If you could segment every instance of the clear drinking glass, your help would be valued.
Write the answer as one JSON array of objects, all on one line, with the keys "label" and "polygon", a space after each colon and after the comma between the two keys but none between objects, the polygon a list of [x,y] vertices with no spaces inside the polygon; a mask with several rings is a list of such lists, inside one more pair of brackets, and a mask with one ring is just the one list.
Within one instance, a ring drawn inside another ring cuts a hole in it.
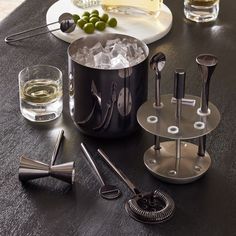
[{"label": "clear drinking glass", "polygon": [[62,112],[63,107],[62,94],[62,72],[58,68],[48,65],[36,65],[34,66],[25,68],[20,72],[18,76],[19,82],[19,88],[20,108],[22,115],[27,119],[31,121],[38,122],[44,122],[56,119]]},{"label": "clear drinking glass", "polygon": [[113,12],[119,12],[132,15],[142,14],[151,15],[156,15],[159,13],[163,0],[115,0],[100,0],[101,5],[104,11]]},{"label": "clear drinking glass", "polygon": [[184,11],[186,18],[196,22],[206,22],[213,21],[217,18],[219,11],[219,0],[184,0]]}]

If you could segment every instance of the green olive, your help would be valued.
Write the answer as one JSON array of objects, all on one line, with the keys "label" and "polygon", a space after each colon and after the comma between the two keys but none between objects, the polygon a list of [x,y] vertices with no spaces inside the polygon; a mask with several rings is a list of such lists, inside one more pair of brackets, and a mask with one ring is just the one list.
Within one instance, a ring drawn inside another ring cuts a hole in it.
[{"label": "green olive", "polygon": [[87,22],[84,20],[82,19],[79,19],[77,22],[77,24],[82,30],[84,26]]},{"label": "green olive", "polygon": [[89,18],[95,17],[99,18],[99,15],[95,14],[90,14]]},{"label": "green olive", "polygon": [[86,23],[83,28],[84,32],[88,34],[92,34],[94,31],[94,25],[91,23]]},{"label": "green olive", "polygon": [[116,18],[110,18],[107,23],[110,27],[116,27],[117,26],[117,22]]},{"label": "green olive", "polygon": [[95,9],[91,11],[91,14],[99,15],[99,11]]},{"label": "green olive", "polygon": [[100,18],[102,21],[107,22],[109,18],[108,14],[104,13]]},{"label": "green olive", "polygon": [[80,18],[80,16],[76,14],[73,14],[72,16],[75,23],[75,25]]},{"label": "green olive", "polygon": [[95,17],[93,17],[89,19],[89,22],[93,23],[95,26],[95,23],[99,21],[99,18]]},{"label": "green olive", "polygon": [[87,22],[89,22],[89,17],[88,16],[84,16],[81,18]]},{"label": "green olive", "polygon": [[104,31],[106,27],[106,23],[102,21],[98,21],[97,23],[96,21],[95,28],[100,31]]},{"label": "green olive", "polygon": [[89,18],[90,14],[88,11],[86,11],[81,15],[84,16],[88,16]]}]

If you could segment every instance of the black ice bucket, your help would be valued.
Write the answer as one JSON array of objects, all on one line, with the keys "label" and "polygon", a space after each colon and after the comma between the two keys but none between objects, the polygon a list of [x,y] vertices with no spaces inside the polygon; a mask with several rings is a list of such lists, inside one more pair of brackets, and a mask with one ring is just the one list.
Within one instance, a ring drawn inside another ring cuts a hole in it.
[{"label": "black ice bucket", "polygon": [[[69,103],[71,116],[76,126],[84,133],[91,136],[113,138],[127,135],[137,130],[138,126],[136,118],[136,113],[141,104],[146,101],[147,97],[148,73],[148,58],[149,50],[146,44],[141,41],[127,35],[115,34],[102,34],[83,37],[73,42],[68,49],[68,57],[69,89],[69,94],[70,98]],[[104,46],[107,40],[118,39],[116,38],[127,39],[126,41],[131,41],[136,40],[138,46],[142,48],[145,55],[145,59],[139,63],[131,67],[119,69],[99,69],[86,66],[82,63],[77,62],[73,59],[73,55],[81,48],[81,49],[85,46],[89,48],[93,47],[98,41]]]}]

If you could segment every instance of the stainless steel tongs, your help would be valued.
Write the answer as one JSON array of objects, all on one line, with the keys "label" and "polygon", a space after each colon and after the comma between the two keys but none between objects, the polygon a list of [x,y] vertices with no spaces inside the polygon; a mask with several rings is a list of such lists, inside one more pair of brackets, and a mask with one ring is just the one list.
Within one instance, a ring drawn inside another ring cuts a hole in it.
[{"label": "stainless steel tongs", "polygon": [[[33,28],[16,33],[10,35],[5,38],[5,42],[8,43],[14,42],[22,40],[33,37],[51,32],[60,30],[63,32],[67,33],[71,33],[75,29],[76,25],[74,22],[73,17],[70,13],[64,13],[59,17],[58,21],[47,24]],[[60,24],[60,28],[52,29],[54,30],[49,30],[32,34],[27,34],[31,32],[37,31],[46,27],[50,25],[56,24],[58,23]],[[18,36],[22,36],[23,37],[18,37]],[[24,36],[21,35],[26,35]]]}]

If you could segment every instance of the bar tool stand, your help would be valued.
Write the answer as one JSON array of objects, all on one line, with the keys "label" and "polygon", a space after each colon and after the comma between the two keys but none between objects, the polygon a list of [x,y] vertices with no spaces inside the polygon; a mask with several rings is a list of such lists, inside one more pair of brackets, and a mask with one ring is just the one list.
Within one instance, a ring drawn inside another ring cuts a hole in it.
[{"label": "bar tool stand", "polygon": [[[220,121],[220,114],[217,108],[207,100],[207,113],[200,112],[203,102],[204,92],[208,91],[207,97],[209,97],[209,90],[202,90],[202,98],[196,96],[188,95],[184,96],[185,72],[182,70],[176,70],[174,78],[174,98],[172,94],[162,95],[161,100],[163,105],[161,109],[157,109],[153,103],[153,101],[148,101],[141,106],[137,113],[137,119],[142,128],[155,136],[162,137],[173,140],[173,141],[160,142],[160,149],[156,149],[154,145],[147,150],[144,155],[144,162],[147,168],[153,175],[162,180],[171,183],[181,184],[193,182],[201,177],[208,169],[211,163],[211,159],[209,155],[205,150],[206,142],[206,135],[216,128]],[[195,145],[185,140],[199,138],[199,145]],[[206,76],[210,79],[210,74],[205,73],[208,67],[206,66],[202,74],[202,78]]]}]

